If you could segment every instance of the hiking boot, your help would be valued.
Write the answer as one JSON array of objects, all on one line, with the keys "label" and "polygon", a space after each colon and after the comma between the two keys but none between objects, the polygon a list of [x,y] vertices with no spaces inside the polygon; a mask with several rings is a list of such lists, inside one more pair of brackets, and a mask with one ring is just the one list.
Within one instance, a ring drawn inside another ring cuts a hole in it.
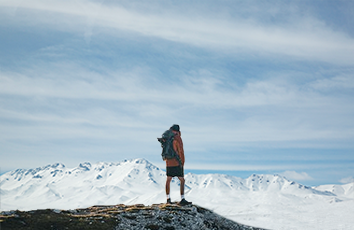
[{"label": "hiking boot", "polygon": [[167,198],[167,204],[172,204],[170,197],[168,200]]},{"label": "hiking boot", "polygon": [[191,202],[189,202],[183,198],[180,202],[179,204],[182,206],[189,205],[193,203]]}]

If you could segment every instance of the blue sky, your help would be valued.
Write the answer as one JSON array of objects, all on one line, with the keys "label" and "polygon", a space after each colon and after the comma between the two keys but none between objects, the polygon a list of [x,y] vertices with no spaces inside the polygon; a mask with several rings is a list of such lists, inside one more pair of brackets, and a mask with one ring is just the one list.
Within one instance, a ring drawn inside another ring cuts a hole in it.
[{"label": "blue sky", "polygon": [[117,1],[90,1],[74,0],[48,1],[28,0],[24,1],[0,0],[0,146],[1,172],[22,168],[33,168],[57,162],[72,168],[85,161],[93,163],[100,161],[114,162],[134,158],[144,158],[161,167],[165,167],[160,156],[161,148],[156,139],[173,124],[180,124],[186,153],[186,172],[217,172],[246,177],[254,173],[277,173],[307,185],[351,182],[354,175],[354,35],[354,1]]}]

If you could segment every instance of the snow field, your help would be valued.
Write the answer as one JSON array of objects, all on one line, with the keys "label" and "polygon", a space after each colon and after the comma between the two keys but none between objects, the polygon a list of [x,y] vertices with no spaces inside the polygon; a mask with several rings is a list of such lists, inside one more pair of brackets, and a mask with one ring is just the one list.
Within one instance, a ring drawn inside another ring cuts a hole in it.
[{"label": "snow field", "polygon": [[[348,230],[354,228],[354,202],[353,183],[342,185],[324,185],[312,188],[296,183],[278,175],[252,175],[248,178],[244,179],[232,176],[216,174],[197,175],[189,173],[185,175],[186,185],[186,199],[196,204],[212,210],[221,215],[243,224],[270,229],[319,229],[323,230],[340,229]],[[18,170],[2,175],[0,183],[1,201],[0,209],[5,211],[17,209],[22,210],[44,209],[48,208],[57,209],[67,209],[84,208],[95,205],[130,204],[143,204],[147,205],[166,202],[165,189],[165,172],[142,158],[118,163],[100,163],[94,164],[84,163],[70,170],[60,163],[30,170]],[[180,201],[179,186],[179,180],[175,177],[171,183],[171,195],[172,201]]]}]

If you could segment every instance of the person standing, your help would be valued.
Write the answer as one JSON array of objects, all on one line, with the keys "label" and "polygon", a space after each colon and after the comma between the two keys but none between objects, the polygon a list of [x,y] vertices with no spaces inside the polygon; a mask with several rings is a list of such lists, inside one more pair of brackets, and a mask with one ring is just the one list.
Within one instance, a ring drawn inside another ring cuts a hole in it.
[{"label": "person standing", "polygon": [[170,183],[173,177],[177,177],[180,181],[180,190],[181,200],[179,204],[182,205],[192,204],[185,199],[184,191],[185,185],[184,172],[184,168],[185,158],[182,139],[181,138],[181,134],[179,125],[175,124],[169,128],[174,133],[173,148],[179,158],[179,160],[175,158],[169,159],[165,159],[166,163],[166,173],[167,177],[166,184],[166,191],[167,203],[171,205],[170,188]]}]

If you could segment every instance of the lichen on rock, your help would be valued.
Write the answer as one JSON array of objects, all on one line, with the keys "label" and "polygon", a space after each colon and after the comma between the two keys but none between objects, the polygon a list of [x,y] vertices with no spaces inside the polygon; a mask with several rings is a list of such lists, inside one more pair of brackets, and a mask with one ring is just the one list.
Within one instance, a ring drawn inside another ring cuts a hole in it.
[{"label": "lichen on rock", "polygon": [[55,229],[59,230],[64,229],[76,230],[81,229],[118,230],[122,229],[126,230],[145,229],[155,230],[162,229],[170,230],[197,229],[224,229],[247,230],[259,230],[261,229],[239,224],[218,215],[209,210],[196,205],[180,206],[176,203],[172,204],[156,204],[149,206],[141,205],[143,204],[131,205],[93,206],[85,209],[65,210],[54,210],[50,209],[25,212],[17,211],[0,213],[0,222],[1,230],[14,229],[24,230],[37,229]]}]

